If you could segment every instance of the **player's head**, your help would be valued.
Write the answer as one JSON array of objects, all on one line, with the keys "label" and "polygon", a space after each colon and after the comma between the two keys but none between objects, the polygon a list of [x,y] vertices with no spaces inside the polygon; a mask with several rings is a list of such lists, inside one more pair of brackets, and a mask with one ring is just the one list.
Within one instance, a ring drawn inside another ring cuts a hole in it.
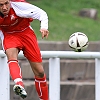
[{"label": "player's head", "polygon": [[10,9],[10,0],[0,0],[0,11],[4,16],[8,14]]}]

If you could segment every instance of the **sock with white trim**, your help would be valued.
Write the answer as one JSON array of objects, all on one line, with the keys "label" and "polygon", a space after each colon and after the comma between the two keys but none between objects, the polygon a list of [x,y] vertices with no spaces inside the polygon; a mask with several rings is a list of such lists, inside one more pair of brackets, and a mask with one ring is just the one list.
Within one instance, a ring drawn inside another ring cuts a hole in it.
[{"label": "sock with white trim", "polygon": [[40,99],[41,100],[49,100],[48,97],[49,99],[48,94],[48,88],[46,80],[46,77],[45,74],[43,78],[39,78],[35,77],[35,85],[38,95]]},{"label": "sock with white trim", "polygon": [[17,84],[21,83],[20,84],[22,87],[23,85],[22,78],[22,74],[21,69],[18,63],[18,60],[9,60],[8,63],[10,74],[13,81]]}]

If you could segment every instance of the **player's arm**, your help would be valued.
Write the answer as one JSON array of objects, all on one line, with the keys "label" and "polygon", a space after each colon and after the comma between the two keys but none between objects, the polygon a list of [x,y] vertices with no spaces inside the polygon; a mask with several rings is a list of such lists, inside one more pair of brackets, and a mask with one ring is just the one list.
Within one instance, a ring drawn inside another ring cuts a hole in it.
[{"label": "player's arm", "polygon": [[18,16],[27,18],[31,18],[39,20],[41,22],[40,27],[40,31],[42,34],[42,39],[44,37],[48,37],[49,32],[48,29],[48,17],[46,12],[38,7],[28,3],[20,2],[12,2],[11,5],[15,11]]}]

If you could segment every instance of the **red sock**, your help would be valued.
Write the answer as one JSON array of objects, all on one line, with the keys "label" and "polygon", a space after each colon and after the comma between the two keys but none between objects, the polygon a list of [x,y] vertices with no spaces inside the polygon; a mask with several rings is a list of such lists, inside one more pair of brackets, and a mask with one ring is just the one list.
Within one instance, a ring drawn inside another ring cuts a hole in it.
[{"label": "red sock", "polygon": [[44,78],[39,78],[35,77],[35,86],[40,99],[45,100],[49,100],[48,93],[48,88],[46,80],[46,76],[42,77]]},{"label": "red sock", "polygon": [[[22,76],[22,73],[19,65],[17,60],[9,60],[8,62],[10,74],[12,79],[15,83],[19,83],[19,81],[23,87]],[[22,83],[21,83],[21,82],[22,82]]]}]

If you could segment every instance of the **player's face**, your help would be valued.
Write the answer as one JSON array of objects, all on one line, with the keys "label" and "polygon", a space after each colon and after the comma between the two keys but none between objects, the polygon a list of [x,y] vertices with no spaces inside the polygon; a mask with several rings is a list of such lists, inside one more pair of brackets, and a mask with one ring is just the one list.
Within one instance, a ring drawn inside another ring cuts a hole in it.
[{"label": "player's face", "polygon": [[4,16],[8,14],[10,9],[10,1],[8,0],[0,0],[0,11]]}]

